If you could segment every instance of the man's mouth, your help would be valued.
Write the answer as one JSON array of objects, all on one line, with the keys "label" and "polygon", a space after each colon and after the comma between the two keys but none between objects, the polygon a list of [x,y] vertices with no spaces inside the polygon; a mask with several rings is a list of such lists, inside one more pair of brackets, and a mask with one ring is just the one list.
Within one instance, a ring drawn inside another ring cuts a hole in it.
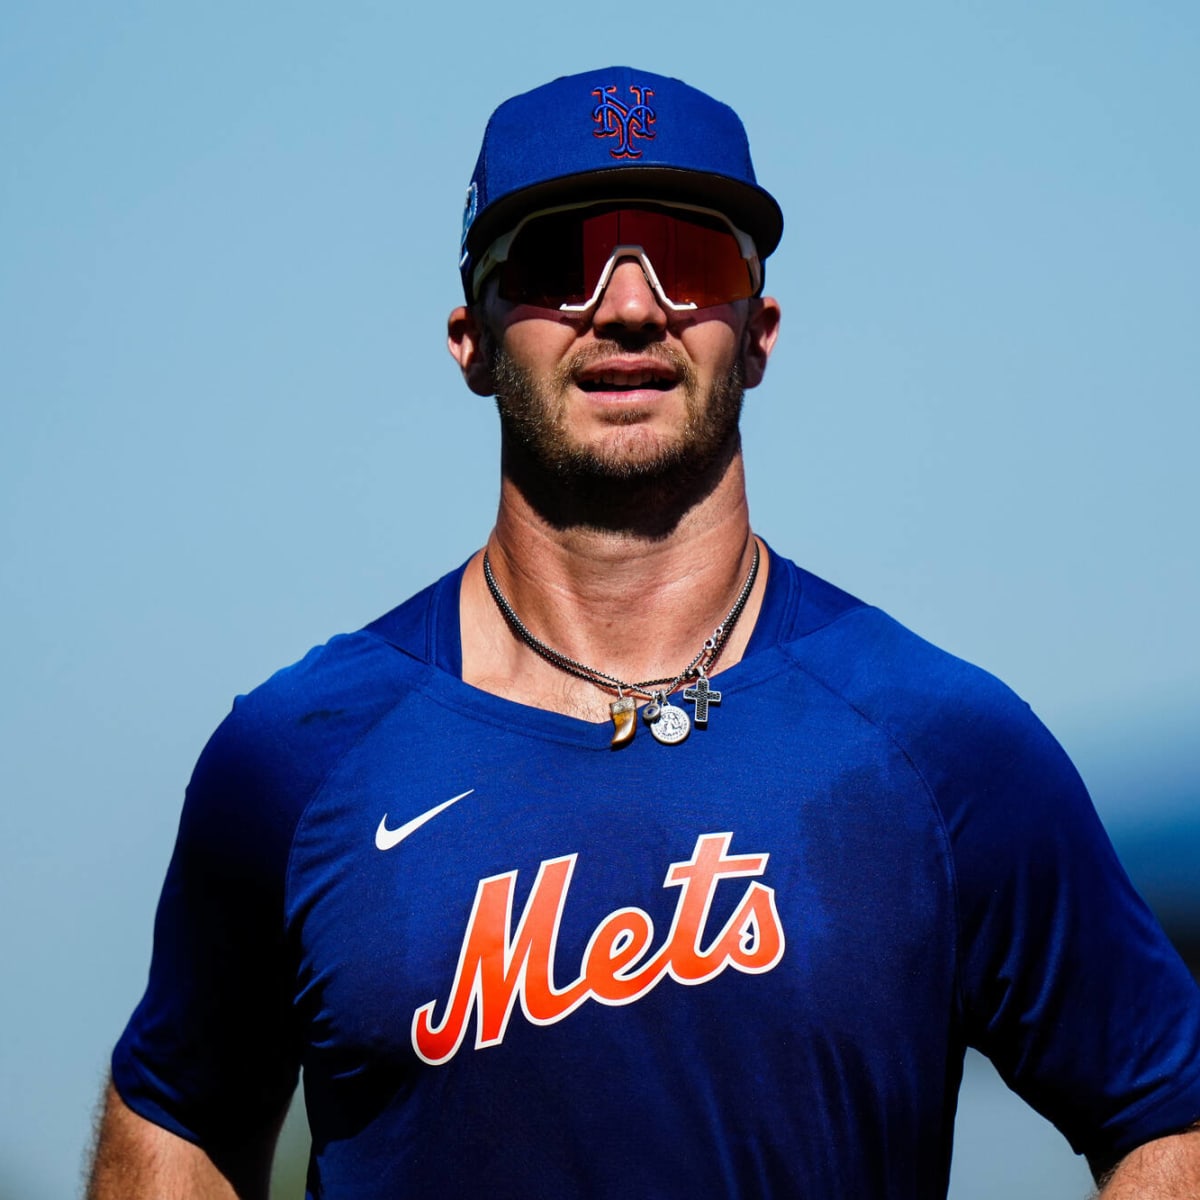
[{"label": "man's mouth", "polygon": [[614,393],[648,391],[667,391],[675,387],[678,382],[678,374],[664,365],[635,369],[590,369],[578,372],[575,381],[580,390],[589,393]]}]

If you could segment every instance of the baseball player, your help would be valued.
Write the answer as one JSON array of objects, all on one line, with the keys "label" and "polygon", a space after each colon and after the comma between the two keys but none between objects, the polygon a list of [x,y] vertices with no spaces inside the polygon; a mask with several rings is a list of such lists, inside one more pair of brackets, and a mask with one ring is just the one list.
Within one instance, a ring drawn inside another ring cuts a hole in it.
[{"label": "baseball player", "polygon": [[738,427],[743,391],[761,383],[780,325],[763,273],[784,225],[777,202],[756,181],[744,128],[733,110],[676,79],[618,66],[556,80],[503,103],[490,118],[467,196],[459,264],[465,302],[449,315],[449,346],[471,391],[496,398],[502,429],[501,505],[486,545],[459,568],[361,631],[335,638],[238,701],[197,762],[159,907],[148,990],[117,1045],[91,1197],[265,1197],[273,1142],[301,1071],[312,1140],[309,1197],[944,1197],[957,1093],[967,1046],[986,1052],[1009,1084],[1059,1127],[1114,1197],[1196,1197],[1200,1184],[1200,992],[1122,872],[1073,767],[1027,706],[1000,683],[776,553],[750,528]]}]

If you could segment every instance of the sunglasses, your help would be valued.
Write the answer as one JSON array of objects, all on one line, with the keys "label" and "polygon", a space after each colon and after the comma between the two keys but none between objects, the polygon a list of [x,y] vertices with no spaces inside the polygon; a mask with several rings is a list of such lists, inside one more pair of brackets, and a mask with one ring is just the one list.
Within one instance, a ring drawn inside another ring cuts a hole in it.
[{"label": "sunglasses", "polygon": [[672,311],[684,311],[724,304],[757,295],[762,287],[762,268],[752,239],[717,211],[686,205],[653,205],[640,202],[618,201],[599,205],[592,203],[552,208],[529,215],[489,247],[472,274],[473,296],[477,300],[484,282],[494,271],[498,278],[498,293],[505,301],[584,314],[598,303],[619,260],[637,258],[648,283],[663,306]]}]

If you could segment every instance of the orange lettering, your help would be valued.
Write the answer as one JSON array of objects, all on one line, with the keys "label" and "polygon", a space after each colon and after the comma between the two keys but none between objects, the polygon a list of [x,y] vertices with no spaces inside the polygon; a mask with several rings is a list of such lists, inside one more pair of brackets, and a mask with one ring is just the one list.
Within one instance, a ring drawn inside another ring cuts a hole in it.
[{"label": "orange lettering", "polygon": [[625,1004],[645,994],[661,975],[665,962],[658,967],[652,980],[643,972],[631,977],[628,972],[632,965],[644,952],[653,937],[653,925],[648,915],[640,909],[617,910],[604,920],[594,934],[584,957],[584,977],[595,998],[607,1004]]},{"label": "orange lettering", "polygon": [[576,856],[543,862],[511,945],[508,940],[516,871],[480,881],[446,1011],[440,1026],[432,1024],[435,1001],[418,1008],[412,1021],[412,1041],[417,1054],[432,1065],[447,1061],[460,1049],[471,1008],[478,1006],[476,1048],[501,1042],[518,993],[527,1017],[537,1025],[558,1020],[585,998],[587,986],[578,980],[562,992],[555,989],[550,972],[566,894]]},{"label": "orange lettering", "polygon": [[432,1066],[446,1062],[460,1049],[472,1011],[476,1011],[476,1049],[502,1042],[517,999],[530,1023],[545,1025],[561,1020],[590,997],[605,1005],[623,1005],[642,998],[668,973],[681,984],[695,985],[709,981],[728,967],[747,973],[763,973],[778,965],[786,944],[772,889],[756,881],[749,884],[739,906],[705,950],[702,941],[716,888],[723,878],[758,876],[766,870],[768,854],[728,856],[732,833],[699,836],[689,861],[671,864],[663,886],[681,888],[668,937],[657,954],[637,968],[655,935],[650,915],[638,908],[617,909],[599,923],[584,952],[581,975],[562,989],[555,986],[552,966],[576,855],[543,861],[514,935],[510,936],[516,870],[480,881],[461,948],[452,988],[440,1023],[434,1023],[435,1000],[419,1007],[412,1018],[412,1043],[418,1056]]},{"label": "orange lettering", "polygon": [[[665,951],[670,956],[670,974],[680,982],[691,984],[706,982],[730,964],[730,949],[743,946],[742,926],[752,917],[744,901],[707,951],[701,950],[701,940],[717,884],[723,876],[756,876],[764,872],[768,855],[726,857],[733,834],[703,835],[697,842],[690,862],[673,864],[667,875],[665,886],[683,886]],[[774,960],[760,970],[773,966],[782,952],[782,933],[773,904],[773,891],[753,883],[746,894],[749,902],[756,887],[767,893],[779,943]],[[735,960],[732,965],[747,969]]]}]

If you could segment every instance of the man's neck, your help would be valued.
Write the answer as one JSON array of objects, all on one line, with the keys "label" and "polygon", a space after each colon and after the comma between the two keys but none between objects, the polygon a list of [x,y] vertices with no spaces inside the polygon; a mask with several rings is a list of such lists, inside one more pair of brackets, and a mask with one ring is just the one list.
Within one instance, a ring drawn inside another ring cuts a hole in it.
[{"label": "man's neck", "polygon": [[[619,527],[615,520],[563,521],[564,503],[552,516],[506,473],[497,522],[488,544],[490,563],[499,586],[519,618],[539,639],[571,658],[628,682],[673,676],[685,667],[727,614],[747,576],[753,552],[740,451],[735,449],[715,481],[709,481],[693,504],[678,507],[669,529],[651,528],[640,517]],[[514,634],[487,589],[478,555],[464,579],[461,605],[465,681],[518,701],[597,720],[605,719],[614,694],[565,674],[540,658]],[[760,606],[765,570],[717,667],[728,667],[740,658]]]}]

